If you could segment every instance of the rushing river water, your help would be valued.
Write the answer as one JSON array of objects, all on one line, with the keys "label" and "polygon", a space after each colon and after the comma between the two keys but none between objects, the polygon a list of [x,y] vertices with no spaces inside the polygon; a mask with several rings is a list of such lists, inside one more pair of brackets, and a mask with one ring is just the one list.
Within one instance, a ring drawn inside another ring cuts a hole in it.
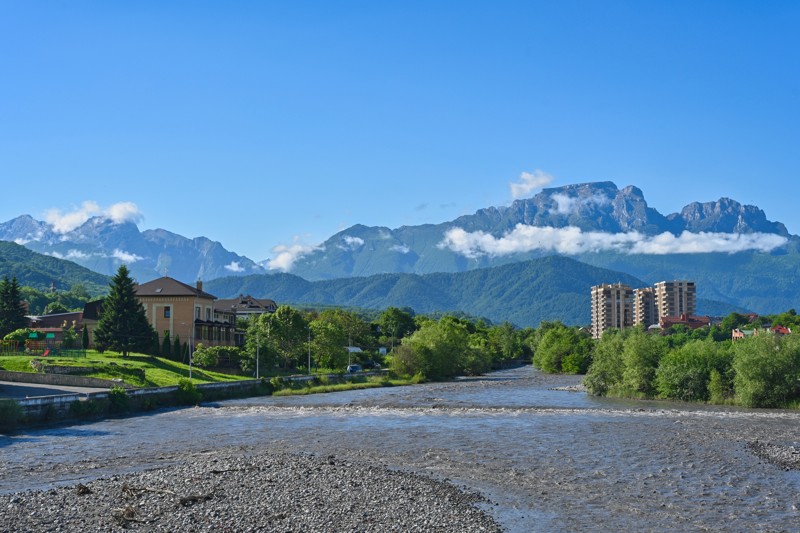
[{"label": "rushing river water", "polygon": [[785,471],[752,455],[744,445],[751,440],[796,446],[800,437],[800,413],[789,411],[761,411],[666,403],[606,400],[555,388],[578,384],[579,378],[541,375],[530,366],[491,374],[483,379],[298,397],[271,397],[230,401],[197,408],[165,411],[143,416],[0,436],[0,493],[48,487],[52,484],[71,483],[119,472],[172,464],[217,447],[267,448],[344,457],[432,475],[486,496],[484,507],[509,531],[637,530],[800,531],[800,471]]}]

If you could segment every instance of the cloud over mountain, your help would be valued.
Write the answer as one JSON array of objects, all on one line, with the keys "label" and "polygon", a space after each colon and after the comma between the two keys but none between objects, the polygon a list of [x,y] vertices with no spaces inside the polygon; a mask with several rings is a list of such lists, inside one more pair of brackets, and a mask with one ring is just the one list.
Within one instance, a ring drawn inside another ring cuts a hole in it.
[{"label": "cloud over mountain", "polygon": [[637,232],[612,233],[596,231],[584,231],[574,226],[559,228],[517,224],[513,230],[498,238],[484,231],[469,232],[457,227],[448,230],[437,247],[450,250],[468,258],[475,258],[483,256],[497,257],[512,254],[536,251],[553,252],[568,255],[609,251],[635,254],[658,255],[681,253],[708,253],[715,252],[732,253],[746,251],[769,252],[785,244],[788,240],[781,235],[760,233],[723,233],[705,232],[693,233],[686,230],[677,236],[667,232],[652,236]]},{"label": "cloud over mountain", "polygon": [[93,201],[84,201],[81,206],[67,212],[56,208],[48,210],[45,214],[45,221],[52,226],[54,232],[63,234],[74,230],[82,225],[92,217],[99,216],[106,218],[117,224],[127,222],[139,223],[144,217],[136,204],[129,202],[119,202],[104,209],[97,203]]},{"label": "cloud over mountain", "polygon": [[529,196],[532,192],[548,185],[555,179],[550,175],[538,169],[532,173],[524,172],[520,174],[518,183],[510,183],[511,194],[513,199],[523,198]]}]

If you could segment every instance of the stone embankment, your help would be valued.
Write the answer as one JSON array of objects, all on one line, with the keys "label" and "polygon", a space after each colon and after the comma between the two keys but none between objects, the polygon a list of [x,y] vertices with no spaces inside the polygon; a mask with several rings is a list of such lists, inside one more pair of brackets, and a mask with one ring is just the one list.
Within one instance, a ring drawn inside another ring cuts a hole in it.
[{"label": "stone embankment", "polygon": [[0,531],[30,532],[49,531],[191,531],[195,532],[216,531],[246,532],[254,531],[309,532],[350,531],[434,531],[438,532],[501,531],[500,527],[486,514],[475,506],[482,498],[463,491],[448,483],[409,473],[394,471],[380,466],[360,464],[331,456],[296,455],[268,452],[256,453],[238,450],[198,453],[173,466],[142,472],[112,476],[70,486],[0,496]]}]

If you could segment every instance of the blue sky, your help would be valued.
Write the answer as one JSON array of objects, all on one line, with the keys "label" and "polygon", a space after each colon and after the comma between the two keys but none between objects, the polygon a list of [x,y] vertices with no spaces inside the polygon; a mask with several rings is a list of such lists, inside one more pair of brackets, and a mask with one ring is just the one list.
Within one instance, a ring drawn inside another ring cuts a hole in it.
[{"label": "blue sky", "polygon": [[602,180],[641,187],[650,205],[667,215],[692,201],[710,201],[725,196],[763,208],[770,219],[784,222],[792,233],[800,233],[796,201],[800,194],[800,3],[792,1],[470,2],[53,2],[11,1],[0,3],[0,170],[3,186],[0,222],[28,213],[38,219],[79,220],[82,213],[113,212],[138,219],[140,228],[163,228],[189,237],[206,236],[255,261],[270,258],[278,245],[316,244],[354,223],[393,227],[449,220],[489,205],[508,205],[522,173],[551,175],[551,186]]}]

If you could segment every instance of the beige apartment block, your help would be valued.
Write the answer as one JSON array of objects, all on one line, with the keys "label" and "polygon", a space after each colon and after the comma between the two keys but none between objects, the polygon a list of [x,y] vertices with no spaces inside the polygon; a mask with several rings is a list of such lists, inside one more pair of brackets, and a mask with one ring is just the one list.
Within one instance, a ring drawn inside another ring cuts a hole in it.
[{"label": "beige apartment block", "polygon": [[634,291],[626,284],[619,283],[615,284],[602,284],[591,288],[592,314],[592,337],[599,340],[605,330],[612,328],[625,328],[633,325],[633,309]]},{"label": "beige apartment block", "polygon": [[659,318],[656,307],[655,290],[653,287],[647,287],[645,288],[639,288],[634,290],[634,301],[633,305],[634,311],[634,316],[633,325],[642,325],[646,328],[652,325],[659,323]]},{"label": "beige apartment block", "polygon": [[696,289],[694,281],[680,280],[673,281],[662,281],[654,284],[655,302],[658,317],[687,315],[685,316],[694,316],[696,313]]}]

